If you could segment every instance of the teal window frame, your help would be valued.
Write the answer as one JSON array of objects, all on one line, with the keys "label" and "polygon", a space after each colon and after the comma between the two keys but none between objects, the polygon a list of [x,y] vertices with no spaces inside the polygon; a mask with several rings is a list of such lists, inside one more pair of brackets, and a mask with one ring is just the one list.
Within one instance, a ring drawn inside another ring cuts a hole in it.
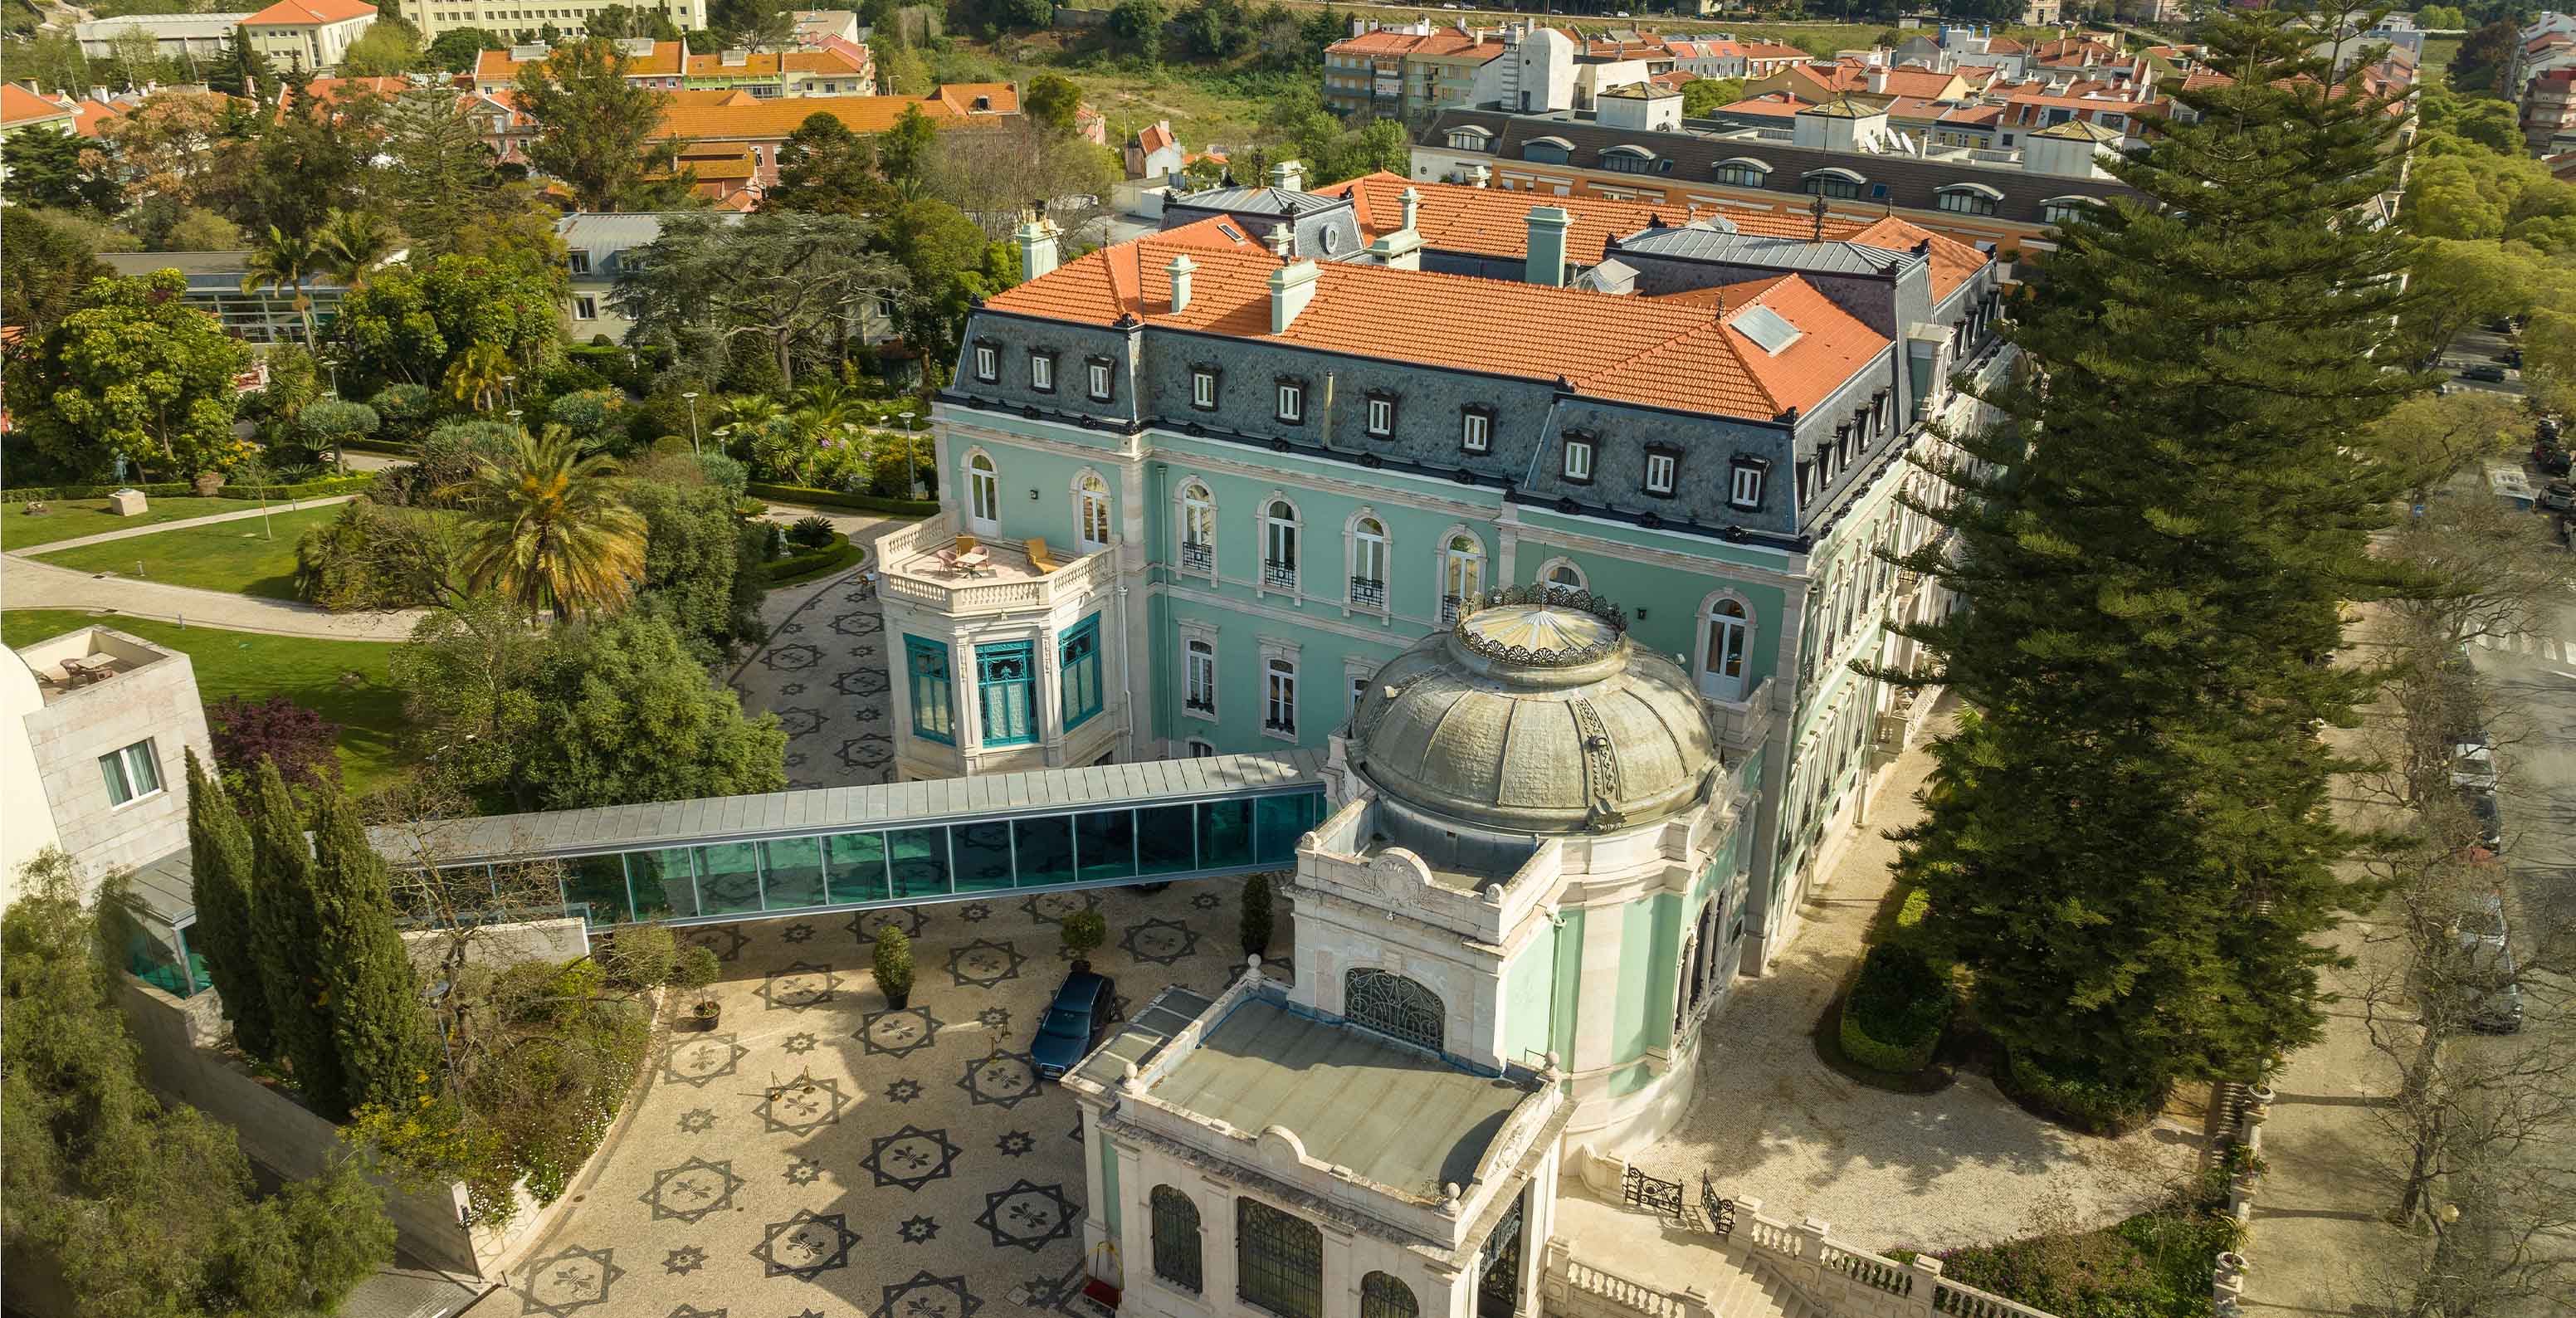
[{"label": "teal window frame", "polygon": [[975,649],[976,687],[982,744],[989,747],[1033,744],[1039,740],[1040,727],[1036,701],[1034,642],[1014,641],[979,645]]},{"label": "teal window frame", "polygon": [[[949,648],[948,644],[906,634],[904,638],[912,733],[917,739],[955,745],[955,710]],[[925,720],[925,712],[936,715],[934,720]]]},{"label": "teal window frame", "polygon": [[1069,732],[1100,713],[1103,708],[1099,646],[1099,617],[1095,613],[1064,634],[1059,641],[1059,690],[1063,729]]}]

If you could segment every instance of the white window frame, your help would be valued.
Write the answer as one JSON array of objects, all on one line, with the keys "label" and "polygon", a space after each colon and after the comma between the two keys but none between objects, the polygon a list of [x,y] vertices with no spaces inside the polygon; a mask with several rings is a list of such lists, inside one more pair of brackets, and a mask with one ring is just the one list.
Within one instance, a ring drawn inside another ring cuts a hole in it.
[{"label": "white window frame", "polygon": [[[1178,497],[1182,545],[1187,546],[1204,546],[1208,552],[1207,575],[1214,576],[1218,535],[1217,504],[1211,489],[1194,476],[1182,483]],[[1185,565],[1182,570],[1198,574]],[[1193,538],[1194,533],[1203,538]]]},{"label": "white window frame", "polygon": [[598,319],[597,298],[591,295],[577,295],[573,298],[574,310],[574,319],[582,321],[590,321]]},{"label": "white window frame", "polygon": [[[1305,562],[1302,541],[1302,511],[1282,493],[1274,492],[1262,500],[1260,548],[1261,589],[1299,594]],[[1271,571],[1274,564],[1285,566],[1287,581],[1272,585]],[[1276,512],[1284,507],[1289,515],[1283,519]]]},{"label": "white window frame", "polygon": [[[1108,483],[1096,470],[1086,469],[1076,475],[1072,487],[1076,547],[1085,554],[1107,549],[1115,540],[1114,502]],[[1092,533],[1096,528],[1100,534],[1095,537]]]},{"label": "white window frame", "polygon": [[1366,399],[1366,433],[1372,437],[1385,438],[1392,436],[1395,399],[1387,396],[1371,396]]},{"label": "white window frame", "polygon": [[1000,499],[997,462],[983,448],[969,450],[966,463],[966,514],[972,533],[979,535],[998,535]]},{"label": "white window frame", "polygon": [[[1346,561],[1349,568],[1347,579],[1352,582],[1367,580],[1377,583],[1380,599],[1375,605],[1351,598],[1348,607],[1371,612],[1388,612],[1391,602],[1391,538],[1384,519],[1365,506],[1353,515],[1346,528]],[[1355,594],[1356,585],[1347,588]]]},{"label": "white window frame", "polygon": [[[1704,696],[1733,703],[1744,699],[1747,690],[1755,630],[1756,616],[1751,602],[1735,590],[1722,589],[1705,596],[1698,611],[1697,643],[1693,653],[1693,673]],[[1709,661],[1721,624],[1718,608],[1729,603],[1741,610],[1741,622],[1735,623],[1736,645],[1734,655],[1738,672],[1732,679],[1723,674],[1723,654],[1719,665],[1712,667]]]},{"label": "white window frame", "polygon": [[1444,608],[1443,626],[1455,619],[1445,611],[1450,602],[1455,600],[1458,612],[1463,613],[1467,601],[1483,592],[1487,556],[1481,537],[1463,525],[1455,525],[1441,537],[1436,560],[1439,601]]},{"label": "white window frame", "polygon": [[976,345],[974,349],[974,364],[975,376],[979,382],[992,383],[998,379],[998,350],[990,345]]},{"label": "white window frame", "polygon": [[1461,448],[1463,452],[1475,454],[1490,454],[1492,446],[1492,417],[1490,413],[1476,410],[1462,410]]},{"label": "white window frame", "polygon": [[1185,716],[1214,720],[1216,716],[1219,668],[1215,637],[1206,635],[1184,636],[1184,689],[1183,712]]},{"label": "white window frame", "polygon": [[1297,735],[1297,707],[1298,661],[1294,656],[1274,654],[1264,657],[1264,675],[1262,729],[1264,736],[1293,742]]},{"label": "white window frame", "polygon": [[1587,483],[1592,481],[1596,457],[1595,443],[1592,439],[1568,437],[1562,444],[1561,476],[1566,480]]},{"label": "white window frame", "polygon": [[1216,371],[1200,368],[1192,368],[1192,406],[1200,410],[1213,410],[1217,407],[1218,387],[1218,377]]},{"label": "white window frame", "polygon": [[1111,364],[1104,362],[1086,362],[1086,377],[1089,388],[1088,396],[1091,400],[1105,402],[1113,400]]},{"label": "white window frame", "polygon": [[1285,424],[1302,424],[1303,418],[1302,410],[1304,387],[1302,383],[1280,382],[1277,386],[1277,408],[1276,419]]},{"label": "white window frame", "polygon": [[1670,496],[1676,492],[1679,456],[1675,453],[1649,449],[1645,455],[1643,484],[1645,492],[1653,495]]},{"label": "white window frame", "polygon": [[[1588,590],[1588,577],[1578,565],[1568,558],[1556,556],[1541,565],[1534,579],[1536,584],[1579,590]],[[1571,574],[1572,581],[1556,580],[1558,573]]]},{"label": "white window frame", "polygon": [[1751,462],[1737,462],[1731,467],[1730,490],[1730,503],[1732,507],[1745,510],[1758,509],[1762,501],[1767,480],[1767,470],[1764,465]]},{"label": "white window frame", "polygon": [[1031,389],[1043,392],[1054,392],[1052,375],[1053,355],[1045,353],[1032,351],[1029,360]]},{"label": "white window frame", "polygon": [[[164,794],[168,789],[166,776],[157,757],[156,739],[148,737],[97,758],[113,810],[120,810]],[[148,789],[136,790],[137,767],[149,772],[153,783]],[[115,799],[120,786],[125,794],[122,800]]]}]

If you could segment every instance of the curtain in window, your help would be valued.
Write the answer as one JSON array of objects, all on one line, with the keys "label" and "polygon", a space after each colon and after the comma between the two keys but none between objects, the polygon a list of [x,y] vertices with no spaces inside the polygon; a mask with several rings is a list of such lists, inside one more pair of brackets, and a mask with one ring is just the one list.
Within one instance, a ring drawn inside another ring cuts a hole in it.
[{"label": "curtain in window", "polygon": [[1027,641],[977,647],[978,689],[983,720],[983,741],[987,746],[1033,742],[1038,734],[1033,707],[1033,645]]}]

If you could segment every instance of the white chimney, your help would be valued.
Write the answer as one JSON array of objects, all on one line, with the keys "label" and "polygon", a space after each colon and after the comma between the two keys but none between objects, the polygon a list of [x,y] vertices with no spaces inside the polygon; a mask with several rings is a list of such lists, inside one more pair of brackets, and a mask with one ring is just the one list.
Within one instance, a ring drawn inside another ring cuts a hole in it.
[{"label": "white chimney", "polygon": [[1288,264],[1273,272],[1268,281],[1271,306],[1271,334],[1284,334],[1311,301],[1320,270],[1315,261],[1308,259]]},{"label": "white chimney", "polygon": [[1471,186],[1480,189],[1488,188],[1492,175],[1490,167],[1479,162],[1469,170],[1469,181]]},{"label": "white chimney", "polygon": [[1417,229],[1421,195],[1417,188],[1409,185],[1401,194],[1402,210],[1402,229],[1410,231]]},{"label": "white chimney", "polygon": [[1177,254],[1167,267],[1171,288],[1171,311],[1176,314],[1186,310],[1191,301],[1192,289],[1191,277],[1197,267],[1185,254]]},{"label": "white chimney", "polygon": [[1021,254],[1022,282],[1033,280],[1057,268],[1059,257],[1058,239],[1060,231],[1039,209],[1032,207],[1024,211],[1022,221],[1014,233]]},{"label": "white chimney", "polygon": [[1294,160],[1287,160],[1274,165],[1270,172],[1270,182],[1273,187],[1289,191],[1303,191],[1305,178],[1304,169],[1301,162]]},{"label": "white chimney", "polygon": [[1885,94],[1888,78],[1888,71],[1884,66],[1874,65],[1866,73],[1866,85],[1869,92],[1874,95]]},{"label": "white chimney", "polygon": [[1274,256],[1284,262],[1290,258],[1294,241],[1294,232],[1292,227],[1286,220],[1272,226],[1266,236],[1267,245]]}]

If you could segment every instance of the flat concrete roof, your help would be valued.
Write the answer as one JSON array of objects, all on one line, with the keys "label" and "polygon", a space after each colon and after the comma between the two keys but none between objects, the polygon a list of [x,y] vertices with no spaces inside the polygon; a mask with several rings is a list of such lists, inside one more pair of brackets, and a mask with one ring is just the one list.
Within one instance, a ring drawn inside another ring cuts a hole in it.
[{"label": "flat concrete roof", "polygon": [[1529,1091],[1499,1076],[1482,1076],[1385,1040],[1371,1031],[1294,1012],[1266,998],[1253,997],[1237,1006],[1150,1091],[1156,1099],[1255,1135],[1274,1123],[1295,1133],[1309,1156],[1410,1194],[1437,1200],[1443,1183],[1469,1184],[1484,1153]]},{"label": "flat concrete roof", "polygon": [[1176,985],[1165,988],[1125,1023],[1119,1033],[1083,1061],[1074,1074],[1108,1090],[1121,1084],[1129,1061],[1142,1066],[1162,1045],[1211,1006],[1214,1000]]}]

